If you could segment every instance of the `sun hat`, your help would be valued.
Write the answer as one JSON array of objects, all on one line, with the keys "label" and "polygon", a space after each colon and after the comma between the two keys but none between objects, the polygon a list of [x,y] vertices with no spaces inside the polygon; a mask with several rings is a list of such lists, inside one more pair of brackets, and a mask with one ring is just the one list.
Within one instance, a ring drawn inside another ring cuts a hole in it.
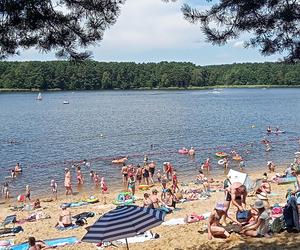
[{"label": "sun hat", "polygon": [[276,173],[275,176],[280,177],[281,176],[280,173]]},{"label": "sun hat", "polygon": [[226,208],[224,204],[225,203],[222,203],[218,202],[215,207],[216,210],[225,211],[226,209]]},{"label": "sun hat", "polygon": [[256,195],[258,199],[263,200],[268,200],[268,197],[266,193],[264,192],[262,192]]},{"label": "sun hat", "polygon": [[257,209],[263,208],[264,206],[263,201],[261,200],[256,200],[254,204],[254,207]]},{"label": "sun hat", "polygon": [[268,160],[267,165],[272,164],[272,161],[269,161]]}]

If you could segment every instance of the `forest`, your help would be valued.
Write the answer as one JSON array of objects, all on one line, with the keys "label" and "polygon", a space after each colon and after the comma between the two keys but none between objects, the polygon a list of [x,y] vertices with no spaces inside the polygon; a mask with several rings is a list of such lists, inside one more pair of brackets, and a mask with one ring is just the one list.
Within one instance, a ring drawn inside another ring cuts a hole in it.
[{"label": "forest", "polygon": [[198,66],[192,63],[186,62],[135,63],[133,62],[105,62],[87,61],[81,62],[59,61],[52,61],[42,62],[38,61],[18,62],[6,62],[2,61],[0,64],[0,89],[17,89],[40,90],[89,90],[112,89],[142,89],[191,88],[221,86],[242,86],[269,85],[275,86],[283,85],[292,86],[300,85],[300,64],[274,63],[269,62],[263,63],[247,63],[220,65],[204,66]]}]

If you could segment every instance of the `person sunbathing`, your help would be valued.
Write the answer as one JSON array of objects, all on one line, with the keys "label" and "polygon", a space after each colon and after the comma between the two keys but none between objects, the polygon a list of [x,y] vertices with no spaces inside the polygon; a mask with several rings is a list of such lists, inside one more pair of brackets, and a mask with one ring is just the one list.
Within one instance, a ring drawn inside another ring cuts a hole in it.
[{"label": "person sunbathing", "polygon": [[29,248],[28,250],[41,250],[41,249],[46,247],[47,245],[42,241],[40,241],[36,242],[36,239],[33,237],[29,237],[28,239],[28,243],[30,247]]},{"label": "person sunbathing", "polygon": [[57,222],[56,226],[67,227],[74,225],[72,223],[72,217],[71,213],[67,208],[66,206],[62,205],[61,208],[62,208],[61,215],[60,213],[58,224]]},{"label": "person sunbathing", "polygon": [[208,229],[208,239],[210,240],[214,237],[228,238],[230,235],[230,233],[221,225],[220,221],[222,217],[228,218],[229,219],[233,222],[238,223],[236,224],[241,225],[239,222],[228,216],[227,212],[226,211],[227,209],[224,203],[217,203],[208,220],[208,225],[207,223]]}]

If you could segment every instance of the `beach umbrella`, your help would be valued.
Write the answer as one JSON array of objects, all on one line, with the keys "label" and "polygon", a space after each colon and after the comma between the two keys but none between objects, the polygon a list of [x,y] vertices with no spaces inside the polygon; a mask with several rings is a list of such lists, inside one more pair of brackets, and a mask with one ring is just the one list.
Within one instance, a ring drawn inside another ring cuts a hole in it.
[{"label": "beach umbrella", "polygon": [[140,207],[132,205],[130,206],[120,206],[114,209],[105,214],[96,221],[88,230],[87,234],[83,237],[82,241],[95,243],[102,242],[107,242],[121,239],[125,238],[126,242],[127,249],[129,249],[128,245],[127,238],[135,236],[141,233],[143,233],[152,228],[159,225],[163,222],[165,216],[165,212],[155,209]]}]

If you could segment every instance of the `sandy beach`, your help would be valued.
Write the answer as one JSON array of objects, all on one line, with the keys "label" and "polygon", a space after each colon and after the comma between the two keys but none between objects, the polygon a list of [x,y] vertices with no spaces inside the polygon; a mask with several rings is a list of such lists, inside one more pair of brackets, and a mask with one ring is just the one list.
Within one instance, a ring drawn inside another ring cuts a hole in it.
[{"label": "sandy beach", "polygon": [[[27,240],[29,236],[34,236],[36,239],[41,240],[72,236],[76,236],[79,240],[85,235],[87,226],[91,225],[103,214],[117,207],[112,204],[120,190],[111,190],[107,197],[107,205],[103,205],[102,198],[102,194],[88,193],[80,193],[73,196],[60,195],[57,201],[47,202],[43,202],[43,197],[33,197],[33,199],[38,198],[42,200],[41,204],[43,213],[50,216],[51,218],[33,222],[27,222],[19,225],[23,226],[24,232],[19,233],[14,237],[8,237],[2,239],[14,239],[15,244],[21,243]],[[214,239],[209,241],[205,232],[207,220],[189,224],[170,226],[166,226],[162,225],[152,229],[152,232],[160,234],[159,239],[147,241],[143,243],[130,244],[130,249],[195,249],[280,249],[298,249],[297,243],[300,238],[300,234],[293,234],[284,232],[269,238],[247,238],[234,233],[227,239]],[[98,196],[100,202],[79,207],[69,208],[73,215],[86,211],[90,211],[96,214],[94,218],[88,218],[88,224],[72,230],[64,231],[58,231],[54,226],[58,220],[58,216],[61,210],[59,206],[64,202],[71,202],[83,200],[91,195]],[[167,221],[173,218],[182,218],[191,213],[201,214],[210,212],[218,201],[223,201],[224,197],[223,191],[213,193],[209,199],[178,203],[176,211],[166,215],[165,220]],[[293,184],[279,185],[272,183],[272,191],[273,195],[269,197],[269,203],[272,205],[276,203],[285,203],[285,194],[288,188],[293,188]],[[17,214],[17,220],[21,220],[26,218],[35,211],[21,211],[13,212],[9,210],[9,205],[18,205],[15,198],[8,202],[1,204],[1,211],[0,218],[1,222],[7,215],[13,214]],[[61,249],[96,249],[96,245],[89,243],[80,243],[80,244],[62,247]],[[262,173],[250,173],[251,179],[261,178],[264,168],[262,168]],[[247,197],[247,206],[254,203],[257,197]],[[142,198],[144,191],[137,191],[136,196]],[[156,184],[155,187],[161,191],[160,184]],[[284,168],[277,168],[277,172],[282,172]],[[125,245],[119,245],[119,249],[125,249]],[[138,200],[136,204],[141,205],[143,200]],[[218,177],[217,180],[223,181],[224,177]],[[115,247],[106,247],[106,249],[115,249]],[[190,182],[189,187],[194,186]],[[233,212],[232,206],[230,212]],[[180,187],[184,189],[188,187]]]}]

